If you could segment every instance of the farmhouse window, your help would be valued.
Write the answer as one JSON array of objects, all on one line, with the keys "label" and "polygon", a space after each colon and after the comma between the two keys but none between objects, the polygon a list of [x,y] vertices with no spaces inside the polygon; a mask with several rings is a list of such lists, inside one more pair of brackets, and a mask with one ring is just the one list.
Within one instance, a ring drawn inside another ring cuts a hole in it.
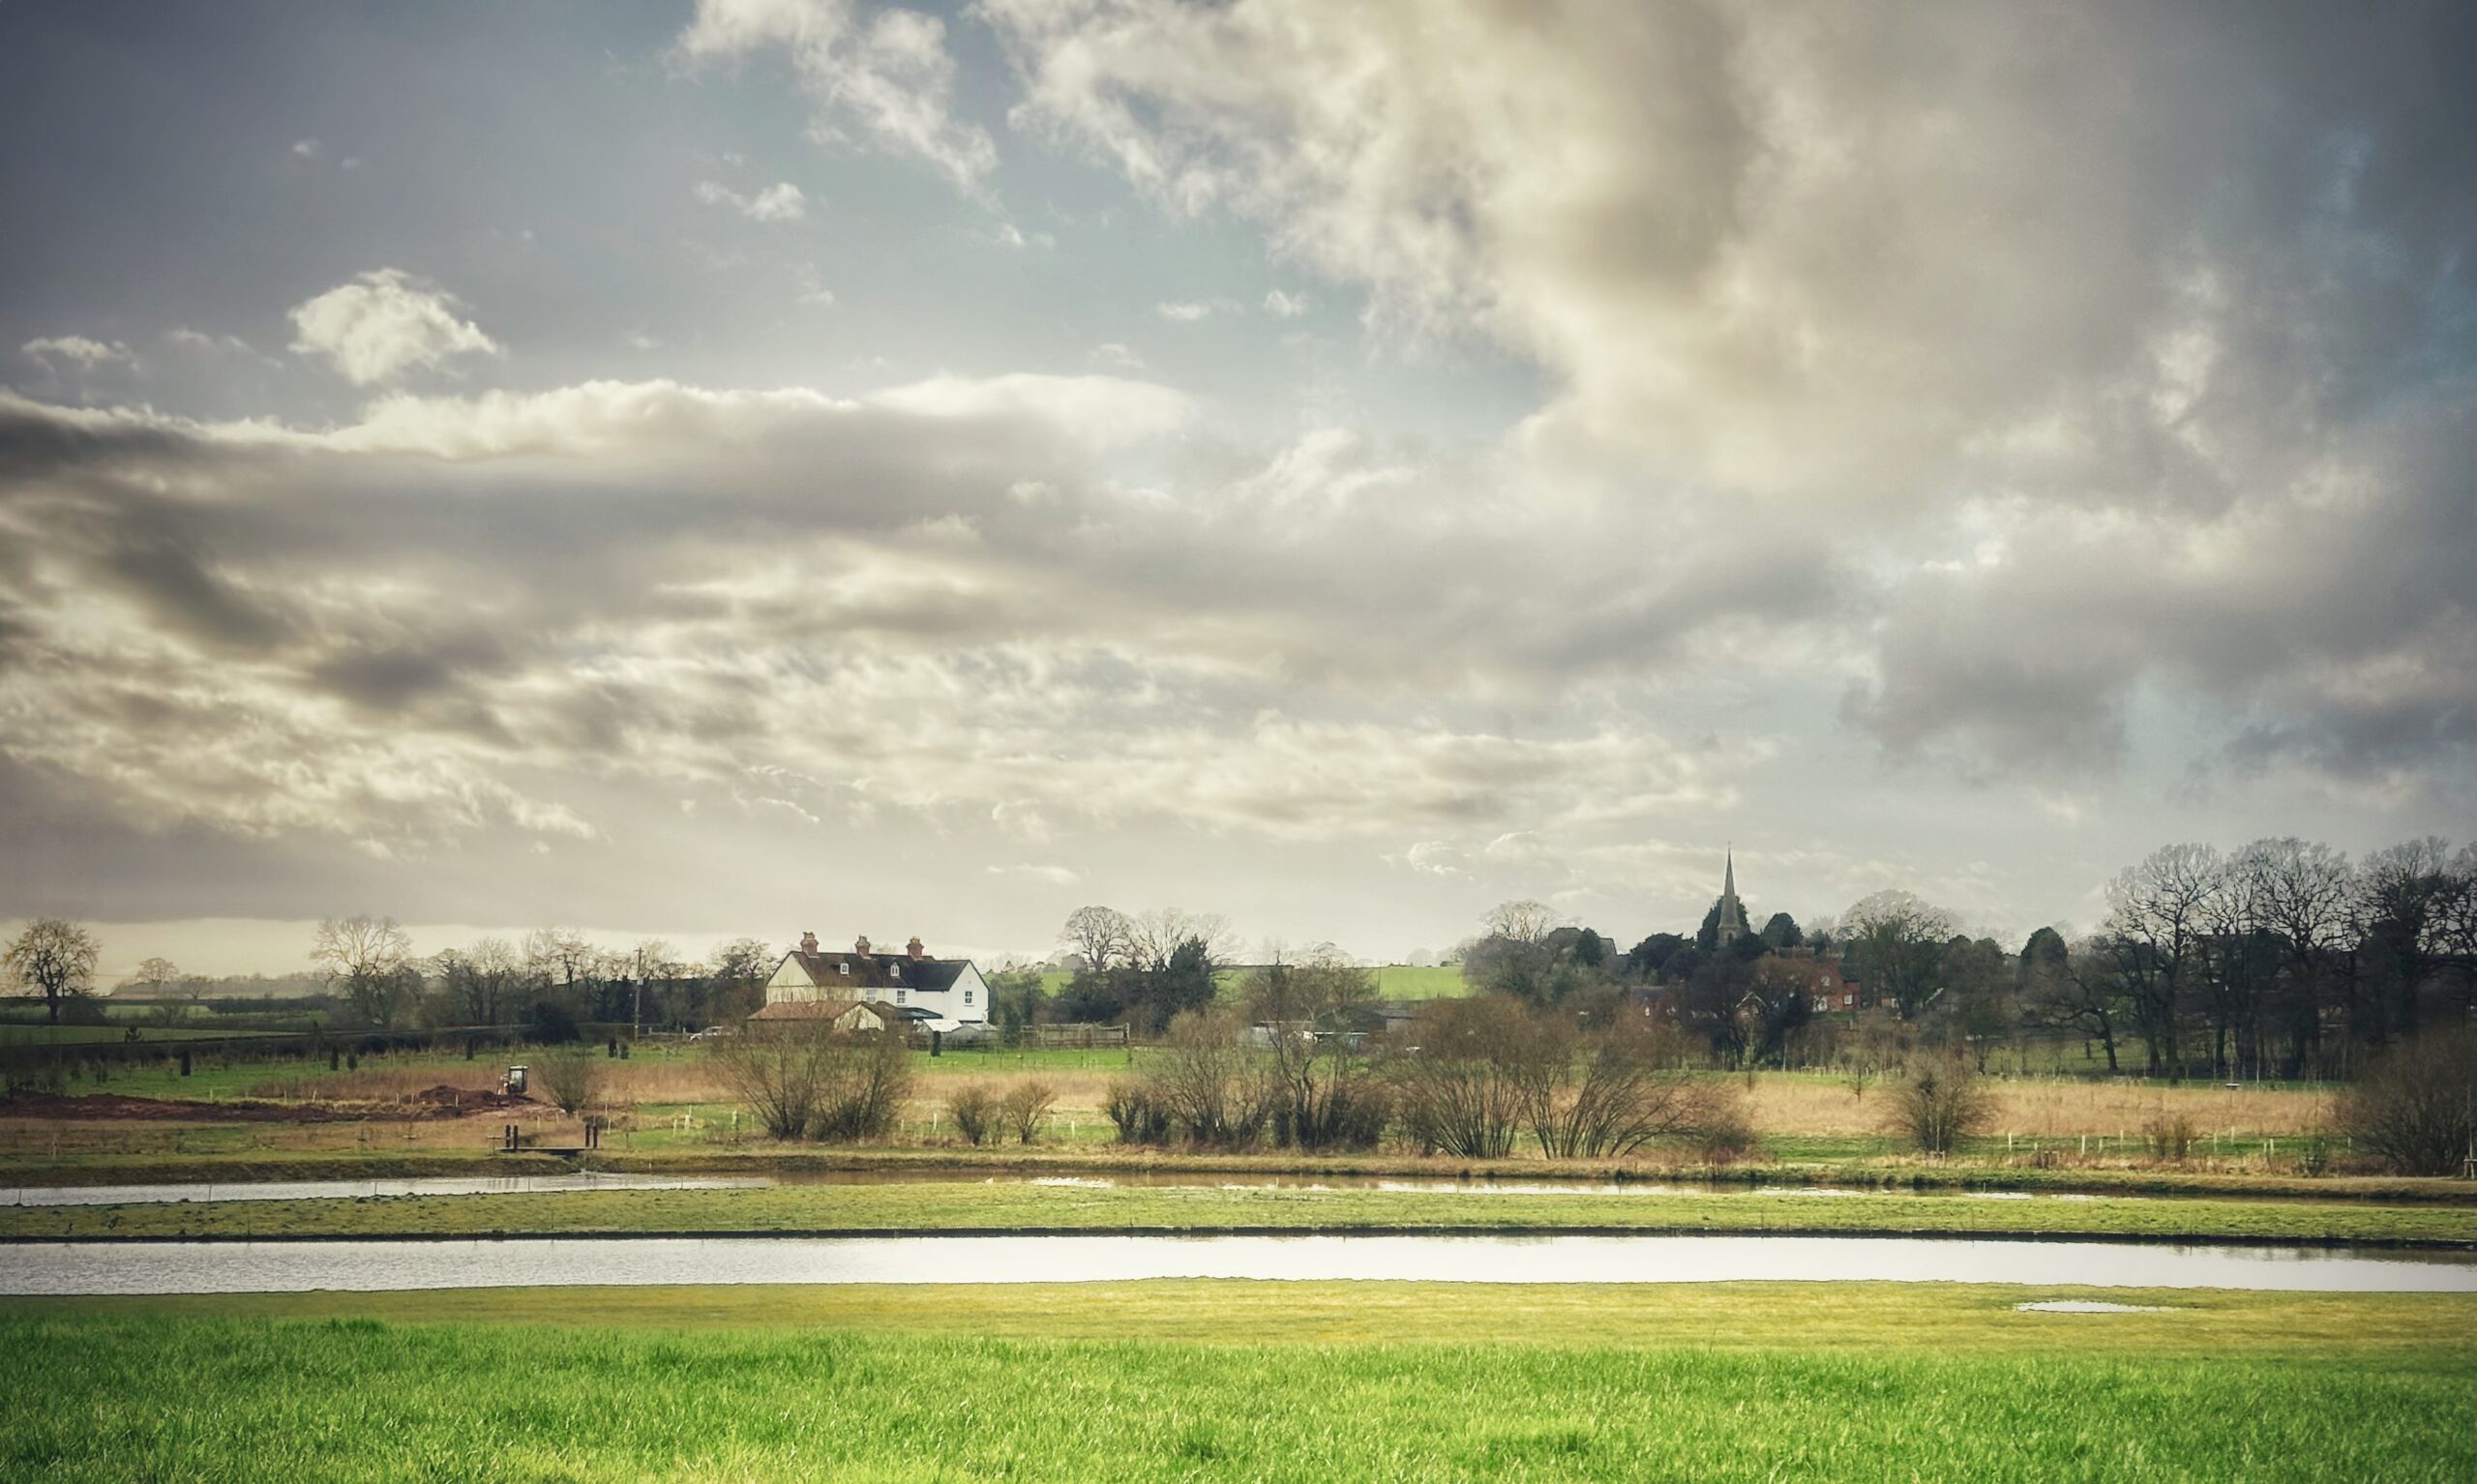
[{"label": "farmhouse window", "polygon": [[963,1002],[968,1006],[973,1003],[973,991],[967,989],[964,993]]},{"label": "farmhouse window", "polygon": [[907,992],[899,988],[895,993],[895,1003],[899,1005],[905,1004],[907,999]]}]

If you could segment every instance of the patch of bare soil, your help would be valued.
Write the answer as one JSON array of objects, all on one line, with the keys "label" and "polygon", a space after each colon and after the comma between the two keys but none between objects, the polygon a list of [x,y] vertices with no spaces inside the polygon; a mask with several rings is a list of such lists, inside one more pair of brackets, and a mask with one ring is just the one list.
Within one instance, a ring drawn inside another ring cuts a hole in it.
[{"label": "patch of bare soil", "polygon": [[156,1099],[111,1094],[68,1095],[41,1092],[18,1092],[0,1099],[0,1116],[100,1120],[312,1123],[349,1121],[424,1121],[541,1108],[521,1095],[441,1085],[416,1092],[407,1101],[365,1104],[306,1102],[283,1103],[250,1099],[216,1102]]}]

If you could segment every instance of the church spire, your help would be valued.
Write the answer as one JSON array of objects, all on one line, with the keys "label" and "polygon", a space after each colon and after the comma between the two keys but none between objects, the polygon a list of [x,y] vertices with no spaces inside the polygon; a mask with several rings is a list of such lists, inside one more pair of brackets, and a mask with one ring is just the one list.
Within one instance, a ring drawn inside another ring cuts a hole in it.
[{"label": "church spire", "polygon": [[1747,935],[1751,931],[1734,884],[1733,843],[1724,847],[1724,878],[1723,889],[1716,905],[1712,920],[1715,947],[1723,947],[1741,936]]}]

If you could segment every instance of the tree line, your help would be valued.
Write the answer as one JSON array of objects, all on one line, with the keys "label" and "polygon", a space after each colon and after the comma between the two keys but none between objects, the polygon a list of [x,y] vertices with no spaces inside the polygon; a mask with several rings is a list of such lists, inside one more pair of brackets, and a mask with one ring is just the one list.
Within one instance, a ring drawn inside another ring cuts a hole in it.
[{"label": "tree line", "polygon": [[1905,891],[1880,891],[1807,928],[1777,912],[1756,933],[1720,942],[1715,907],[1696,934],[1654,933],[1624,953],[1534,902],[1505,904],[1459,954],[1473,987],[1569,1008],[1588,1024],[1650,1002],[1722,1065],[1819,1066],[1868,1055],[1869,1042],[1960,1049],[1984,1071],[1994,1056],[2025,1060],[2032,1045],[2082,1042],[2092,1065],[2165,1078],[2343,1078],[2367,1053],[2439,1027],[2468,1027],[2477,992],[2477,845],[2453,850],[2438,837],[2407,842],[2355,862],[2323,844],[2276,837],[2224,852],[2206,845],[2177,844],[2155,850],[2107,883],[2105,917],[2087,934],[2042,926],[2015,948],[1962,931],[1955,914]]}]

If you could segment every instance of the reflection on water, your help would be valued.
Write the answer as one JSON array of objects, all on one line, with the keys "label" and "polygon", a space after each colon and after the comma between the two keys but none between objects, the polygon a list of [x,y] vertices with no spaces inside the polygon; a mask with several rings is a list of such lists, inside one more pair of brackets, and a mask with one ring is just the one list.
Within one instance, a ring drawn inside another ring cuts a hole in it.
[{"label": "reflection on water", "polygon": [[2210,1246],[2155,1247],[2090,1242],[1754,1236],[1301,1236],[1183,1237],[1068,1236],[829,1239],[671,1238],[196,1243],[135,1241],[11,1245],[0,1258],[0,1293],[205,1292],[600,1285],[1101,1282],[1160,1278],[1423,1281],[1534,1284],[1840,1280],[2350,1291],[2477,1291],[2477,1267],[2467,1257]]}]

